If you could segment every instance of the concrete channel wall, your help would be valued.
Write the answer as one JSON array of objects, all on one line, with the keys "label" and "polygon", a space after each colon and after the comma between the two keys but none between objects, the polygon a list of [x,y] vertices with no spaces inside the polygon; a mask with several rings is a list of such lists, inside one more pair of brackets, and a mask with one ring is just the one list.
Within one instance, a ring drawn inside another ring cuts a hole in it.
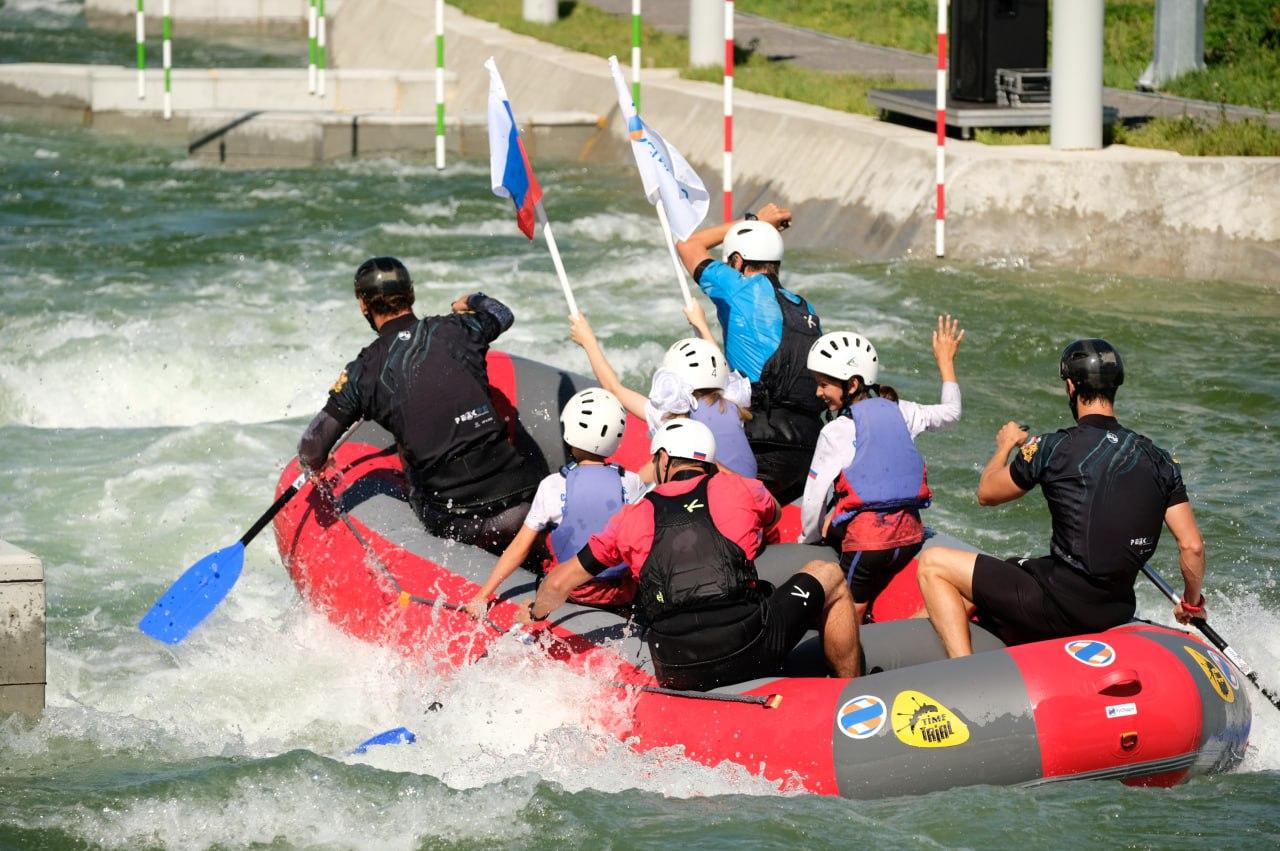
[{"label": "concrete channel wall", "polygon": [[[1185,278],[1275,282],[1280,264],[1280,158],[1183,157],[1171,152],[1115,146],[1096,152],[1056,152],[1045,146],[995,146],[948,140],[948,259],[970,262],[1017,260],[1039,265]],[[855,115],[739,90],[735,95],[735,207],[742,212],[770,199],[791,206],[798,214],[788,244],[818,246],[867,260],[933,256],[934,136],[930,133]],[[615,141],[625,138],[606,61],[506,31],[447,8],[447,63],[459,79],[448,107],[451,111],[483,112],[488,82],[481,62],[494,55],[516,109],[534,111],[581,110],[609,117],[608,133]],[[348,0],[331,25],[331,57],[340,68],[427,68],[434,62],[432,8],[416,0]],[[720,206],[722,87],[680,79],[671,71],[649,71],[643,81],[644,116],[696,166]],[[601,145],[595,151],[620,150],[620,145]]]},{"label": "concrete channel wall", "polygon": [[45,600],[42,563],[39,558],[0,539],[0,717],[16,712],[35,717],[42,713],[45,703],[46,673],[45,638]]},{"label": "concrete channel wall", "polygon": [[[306,35],[309,0],[198,0],[192,3],[179,0],[171,5],[175,33],[249,33]],[[137,0],[84,0],[86,18],[91,26],[134,31]],[[148,32],[159,33],[162,23],[161,4],[152,0],[145,5]],[[332,16],[341,8],[342,0],[325,0],[326,16]]]}]

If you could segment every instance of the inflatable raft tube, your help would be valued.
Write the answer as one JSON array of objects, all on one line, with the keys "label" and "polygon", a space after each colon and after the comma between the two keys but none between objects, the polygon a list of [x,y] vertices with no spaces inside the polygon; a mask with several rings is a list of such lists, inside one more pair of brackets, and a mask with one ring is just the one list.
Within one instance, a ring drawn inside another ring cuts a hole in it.
[{"label": "inflatable raft tube", "polygon": [[[919,605],[913,582],[896,588],[890,605],[862,633],[869,675],[851,681],[827,677],[816,634],[797,646],[783,675],[700,694],[657,689],[647,651],[633,622],[616,613],[569,604],[556,612],[541,642],[554,658],[617,686],[617,698],[630,702],[626,720],[607,730],[643,750],[680,745],[687,757],[711,765],[726,761],[812,792],[866,798],[919,793],[972,784],[1032,784],[1071,778],[1109,778],[1165,786],[1198,774],[1229,770],[1242,760],[1251,720],[1248,698],[1228,663],[1212,649],[1185,633],[1140,623],[1095,635],[1009,648],[974,626],[975,656],[948,661],[927,620],[902,620]],[[426,535],[405,500],[403,472],[384,432],[365,424],[337,454],[341,479],[331,499],[308,486],[276,519],[281,555],[302,596],[344,630],[366,640],[393,645],[434,665],[459,665],[478,658],[494,642],[511,640],[512,602],[535,592],[531,576],[517,573],[504,586],[487,625],[478,625],[455,607],[473,595],[495,561],[487,552]],[[586,380],[536,363],[494,354],[490,374],[512,378],[495,388],[512,407],[519,406],[527,433],[512,437],[538,447],[551,468],[564,459],[558,436],[558,408]],[[769,547],[757,563],[763,578],[779,581],[812,558],[830,557],[824,548],[782,544]],[[619,456],[633,467],[645,458],[624,444]],[[934,535],[925,546],[958,541]],[[282,476],[282,486],[297,474],[293,467]]]}]

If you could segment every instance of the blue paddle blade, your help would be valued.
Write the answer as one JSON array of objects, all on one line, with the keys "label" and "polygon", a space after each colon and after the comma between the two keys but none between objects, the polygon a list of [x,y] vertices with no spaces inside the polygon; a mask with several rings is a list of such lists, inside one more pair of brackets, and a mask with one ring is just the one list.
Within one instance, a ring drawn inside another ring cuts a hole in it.
[{"label": "blue paddle blade", "polygon": [[206,556],[191,566],[157,601],[139,623],[139,629],[148,636],[167,643],[175,644],[181,641],[219,605],[237,581],[242,571],[244,559],[244,544],[238,540],[236,543]]},{"label": "blue paddle blade", "polygon": [[363,742],[350,752],[351,755],[357,755],[364,754],[370,746],[387,745],[416,742],[416,735],[404,727],[398,727],[383,732],[371,737]]}]

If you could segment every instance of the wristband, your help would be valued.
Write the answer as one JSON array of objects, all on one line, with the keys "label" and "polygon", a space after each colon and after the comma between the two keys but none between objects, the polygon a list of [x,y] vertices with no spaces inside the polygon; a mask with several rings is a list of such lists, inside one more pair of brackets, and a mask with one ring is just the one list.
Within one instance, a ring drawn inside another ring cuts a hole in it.
[{"label": "wristband", "polygon": [[1182,607],[1185,612],[1195,615],[1203,613],[1205,608],[1205,599],[1202,592],[1196,604],[1191,604],[1184,599],[1180,601]]},{"label": "wristband", "polygon": [[546,621],[552,612],[548,612],[541,616],[534,616],[534,606],[536,601],[531,601],[528,608],[529,619],[534,622],[539,622]]},{"label": "wristband", "polygon": [[758,217],[755,213],[747,212],[743,217],[745,221],[757,221]]}]

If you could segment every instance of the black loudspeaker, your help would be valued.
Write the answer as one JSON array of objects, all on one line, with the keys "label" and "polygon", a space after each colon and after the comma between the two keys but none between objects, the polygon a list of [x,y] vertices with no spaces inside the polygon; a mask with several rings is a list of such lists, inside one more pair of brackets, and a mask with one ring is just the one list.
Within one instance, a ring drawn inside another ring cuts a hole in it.
[{"label": "black loudspeaker", "polygon": [[952,0],[950,7],[950,37],[949,64],[950,94],[954,99],[990,103],[996,100],[995,76],[997,68],[1046,68],[1048,52],[1048,0]]}]

